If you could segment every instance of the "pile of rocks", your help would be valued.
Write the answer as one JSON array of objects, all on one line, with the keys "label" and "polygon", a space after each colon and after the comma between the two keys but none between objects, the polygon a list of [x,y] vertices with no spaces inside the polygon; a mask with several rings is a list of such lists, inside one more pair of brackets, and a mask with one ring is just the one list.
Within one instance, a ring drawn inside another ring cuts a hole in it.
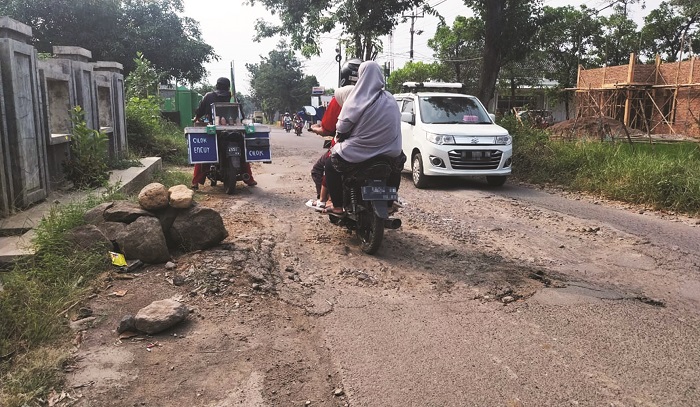
[{"label": "pile of rocks", "polygon": [[145,263],[153,264],[167,262],[171,257],[170,250],[177,250],[186,252],[205,249],[216,246],[228,236],[220,214],[215,210],[199,206],[193,201],[193,191],[184,185],[178,185],[168,189],[160,183],[151,183],[141,190],[138,197],[138,204],[127,201],[116,201],[103,203],[85,213],[86,224],[71,231],[68,238],[72,243],[81,248],[102,248],[123,253],[127,260],[140,260]]}]

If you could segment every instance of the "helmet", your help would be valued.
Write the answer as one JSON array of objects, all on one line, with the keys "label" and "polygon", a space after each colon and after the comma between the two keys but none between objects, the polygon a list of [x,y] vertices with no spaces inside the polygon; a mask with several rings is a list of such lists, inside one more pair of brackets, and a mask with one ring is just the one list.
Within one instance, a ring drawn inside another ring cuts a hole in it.
[{"label": "helmet", "polygon": [[229,90],[231,85],[229,78],[221,77],[217,79],[217,80],[215,88],[218,90]]},{"label": "helmet", "polygon": [[340,73],[339,86],[353,85],[357,83],[358,77],[358,71],[359,67],[362,62],[359,58],[355,58],[349,60],[345,62],[341,68]]}]

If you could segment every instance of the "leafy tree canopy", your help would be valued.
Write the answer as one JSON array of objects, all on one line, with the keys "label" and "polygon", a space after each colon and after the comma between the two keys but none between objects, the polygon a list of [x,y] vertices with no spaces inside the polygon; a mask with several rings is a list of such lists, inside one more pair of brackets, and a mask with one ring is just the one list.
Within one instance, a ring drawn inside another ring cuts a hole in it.
[{"label": "leafy tree canopy", "polygon": [[320,54],[319,39],[321,34],[328,33],[340,26],[346,36],[346,42],[352,52],[351,56],[367,60],[374,59],[380,46],[378,38],[390,34],[393,28],[403,19],[402,14],[417,9],[430,14],[436,14],[426,0],[272,0],[247,0],[249,5],[262,4],[273,14],[279,16],[281,22],[278,26],[262,20],[256,22],[257,39],[280,35],[290,38],[292,47],[307,57]]},{"label": "leafy tree canopy", "polygon": [[698,35],[700,16],[700,6],[693,8],[690,4],[684,5],[676,5],[672,3],[662,2],[659,7],[648,14],[645,19],[645,24],[641,31],[641,40],[644,48],[643,52],[647,58],[652,59],[658,54],[665,60],[669,62],[676,61],[681,52],[689,52],[694,38],[700,39]]},{"label": "leafy tree canopy", "polygon": [[276,111],[296,111],[309,103],[312,86],[318,86],[318,82],[315,76],[305,76],[302,71],[301,62],[295,57],[291,48],[285,41],[281,41],[275,49],[269,53],[267,57],[263,57],[260,63],[254,64],[245,64],[250,76],[251,96],[254,104],[262,109],[268,117],[273,117]]},{"label": "leafy tree canopy", "polygon": [[483,37],[484,31],[483,20],[472,17],[468,18],[457,15],[451,28],[444,24],[439,25],[433,38],[428,40],[428,45],[435,50],[434,56],[443,63],[450,73],[450,81],[465,83],[468,88],[475,88],[475,82],[478,77],[484,41]]},{"label": "leafy tree canopy", "polygon": [[402,83],[413,81],[419,82],[430,81],[448,81],[451,77],[449,72],[440,63],[436,62],[431,64],[427,64],[422,62],[411,62],[405,64],[403,67],[392,72],[387,81],[387,89],[393,93],[398,93],[402,91]]},{"label": "leafy tree canopy", "polygon": [[157,70],[165,73],[166,77],[188,81],[192,83],[202,80],[206,73],[203,64],[218,59],[212,48],[203,41],[198,23],[194,20],[180,15],[183,10],[182,0],[0,0],[0,15],[7,15],[32,27],[35,47],[41,52],[52,52],[52,46],[76,46],[91,50],[94,60],[116,61],[124,65],[127,75],[136,67],[134,58],[139,50],[151,61]]}]

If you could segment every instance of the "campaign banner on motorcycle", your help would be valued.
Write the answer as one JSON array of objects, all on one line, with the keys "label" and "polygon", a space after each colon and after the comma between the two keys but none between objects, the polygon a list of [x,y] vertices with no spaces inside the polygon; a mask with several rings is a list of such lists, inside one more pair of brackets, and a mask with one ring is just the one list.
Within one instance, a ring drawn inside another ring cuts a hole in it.
[{"label": "campaign banner on motorcycle", "polygon": [[249,138],[245,140],[246,150],[246,160],[249,162],[258,162],[271,163],[271,155],[270,142],[269,138]]},{"label": "campaign banner on motorcycle", "polygon": [[188,160],[190,164],[211,163],[218,163],[218,146],[216,134],[207,134],[205,129],[200,127],[198,128],[185,128],[188,147]]}]

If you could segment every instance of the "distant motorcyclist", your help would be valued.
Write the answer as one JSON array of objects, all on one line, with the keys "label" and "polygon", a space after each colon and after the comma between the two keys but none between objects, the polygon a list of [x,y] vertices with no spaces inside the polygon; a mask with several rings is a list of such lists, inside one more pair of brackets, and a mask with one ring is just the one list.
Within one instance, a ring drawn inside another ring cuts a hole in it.
[{"label": "distant motorcyclist", "polygon": [[289,113],[290,112],[285,112],[282,120],[283,122],[284,129],[288,132],[291,131],[292,127],[292,119]]}]

